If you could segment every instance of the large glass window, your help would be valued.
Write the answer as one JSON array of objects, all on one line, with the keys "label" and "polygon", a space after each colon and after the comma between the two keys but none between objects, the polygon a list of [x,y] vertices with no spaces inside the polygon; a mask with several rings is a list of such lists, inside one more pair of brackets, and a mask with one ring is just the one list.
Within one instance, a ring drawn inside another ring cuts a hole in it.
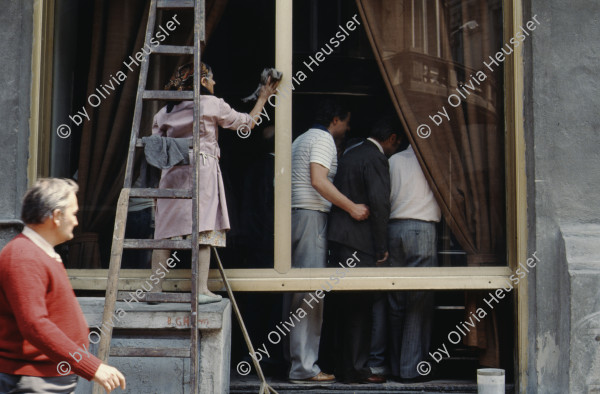
[{"label": "large glass window", "polygon": [[[307,79],[299,83],[294,92],[292,129],[295,137],[310,127],[314,109],[313,102],[320,96],[342,96],[353,105],[352,128],[340,145],[356,137],[366,138],[376,116],[396,110],[404,122],[405,131],[419,158],[444,214],[444,220],[440,227],[440,250],[444,266],[461,266],[506,265],[505,250],[505,225],[503,73],[502,63],[488,67],[489,57],[502,47],[502,13],[500,1],[461,2],[457,1],[365,1],[360,3],[361,15],[353,2],[324,2],[294,1],[293,74],[306,73]],[[339,45],[317,65],[311,63],[316,53],[327,52],[332,37]],[[354,32],[342,28],[355,15],[364,16]],[[427,136],[419,130],[420,125],[432,135]],[[338,43],[337,33],[345,40]]]},{"label": "large glass window", "polygon": [[[498,0],[464,2],[456,1],[363,1],[294,1],[291,6],[264,0],[251,3],[233,0],[224,5],[208,5],[207,22],[209,34],[203,58],[214,67],[217,93],[239,111],[249,111],[250,105],[239,100],[254,90],[262,68],[284,60],[290,64],[278,99],[265,107],[268,115],[248,139],[242,140],[234,133],[222,132],[219,138],[223,153],[221,162],[232,225],[224,258],[230,268],[266,268],[275,266],[280,273],[291,268],[288,238],[289,217],[289,179],[281,167],[289,167],[289,148],[274,153],[274,147],[289,143],[312,124],[315,103],[320,97],[341,96],[352,106],[352,127],[344,140],[336,141],[341,151],[349,139],[366,137],[375,117],[386,112],[397,112],[444,215],[438,230],[441,267],[470,266],[506,266],[506,213],[503,63],[490,57],[503,48],[509,57],[508,46],[502,47],[502,5]],[[129,71],[122,63],[143,46],[146,4],[133,2],[106,10],[65,0],[57,3],[54,84],[53,128],[67,122],[74,128],[71,137],[65,140],[52,133],[51,176],[77,177],[82,185],[83,210],[79,236],[71,245],[68,260],[73,268],[107,268],[114,216],[114,206],[123,170],[137,81],[137,70]],[[120,71],[126,71],[127,79],[96,108],[91,108],[86,98]],[[177,61],[153,59],[149,84],[153,89],[161,88]],[[166,40],[170,43],[189,43],[192,16],[182,13],[183,27]],[[160,105],[147,103],[141,133],[149,133],[153,113]],[[250,16],[263,22],[248,30],[244,23]],[[159,21],[171,18],[173,10],[159,14]],[[113,23],[126,24],[116,36]],[[353,31],[343,27],[354,18]],[[422,139],[422,130],[429,130],[430,136]]]}]

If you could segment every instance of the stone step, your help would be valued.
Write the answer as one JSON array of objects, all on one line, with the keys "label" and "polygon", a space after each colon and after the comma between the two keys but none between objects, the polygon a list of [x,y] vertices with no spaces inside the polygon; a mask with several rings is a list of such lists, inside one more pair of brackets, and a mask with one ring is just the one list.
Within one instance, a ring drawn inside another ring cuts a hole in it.
[{"label": "stone step", "polygon": [[[279,393],[330,393],[343,394],[358,393],[362,394],[371,393],[383,394],[394,393],[477,393],[477,383],[473,380],[435,380],[430,382],[410,384],[405,384],[393,381],[389,381],[383,384],[350,384],[334,383],[334,384],[310,386],[290,383],[284,380],[272,378],[266,378],[270,385]],[[254,375],[240,376],[232,370],[230,393],[241,394],[254,394],[258,392],[260,387],[260,383],[258,377]],[[514,394],[514,384],[506,385],[506,393]]]}]

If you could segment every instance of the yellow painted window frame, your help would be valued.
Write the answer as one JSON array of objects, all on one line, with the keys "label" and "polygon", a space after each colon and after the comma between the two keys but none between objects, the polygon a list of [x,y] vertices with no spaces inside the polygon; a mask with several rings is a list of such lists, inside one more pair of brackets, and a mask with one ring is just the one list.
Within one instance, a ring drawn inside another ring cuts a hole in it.
[{"label": "yellow painted window frame", "polygon": [[[335,287],[339,290],[405,290],[409,289],[454,290],[496,289],[503,285],[519,262],[527,259],[527,203],[523,114],[523,47],[518,47],[506,62],[504,67],[506,152],[507,249],[508,266],[500,267],[379,268],[375,269],[355,268]],[[276,115],[275,126],[277,130],[275,166],[275,264],[273,269],[227,269],[226,273],[234,289],[238,291],[315,291],[336,269],[291,269],[291,182],[292,100],[281,100],[275,110]],[[50,126],[52,75],[54,0],[36,0],[34,4],[34,29],[33,34],[30,135],[30,158],[28,166],[28,180],[30,184],[39,177],[47,174],[49,166]],[[292,31],[293,13],[292,0],[276,0],[276,67],[284,73],[285,79],[292,75],[292,60],[293,46]],[[528,281],[522,281],[516,289],[515,308],[518,363],[518,391],[524,393],[527,386],[527,354]],[[69,269],[68,273],[74,288],[80,290],[105,290],[108,270]],[[504,42],[515,36],[522,22],[522,0],[503,0],[504,30]],[[121,290],[137,290],[151,274],[150,270],[122,270]],[[163,288],[168,291],[189,291],[189,269],[170,272]],[[223,287],[217,271],[212,270],[210,285],[215,290]]]}]

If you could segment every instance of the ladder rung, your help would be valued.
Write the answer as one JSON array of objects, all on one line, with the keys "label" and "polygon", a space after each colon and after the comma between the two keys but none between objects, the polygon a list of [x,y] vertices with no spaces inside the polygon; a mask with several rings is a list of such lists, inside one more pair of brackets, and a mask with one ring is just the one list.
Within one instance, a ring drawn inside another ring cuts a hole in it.
[{"label": "ladder rung", "polygon": [[[139,137],[136,142],[136,146],[137,148],[141,148],[144,147],[144,143],[142,140],[143,137]],[[189,148],[193,149],[193,140],[191,137],[189,140]]]},{"label": "ladder rung", "polygon": [[192,0],[159,0],[157,3],[157,8],[162,9],[166,9],[187,8],[194,8],[194,1]]},{"label": "ladder rung", "polygon": [[187,54],[192,55],[193,53],[194,47],[190,46],[186,46],[164,45],[160,45],[157,47],[152,49],[152,53],[166,55],[185,55]]},{"label": "ladder rung", "polygon": [[176,249],[180,250],[191,249],[191,239],[187,240],[149,239],[123,239],[123,248],[126,249]]},{"label": "ladder rung", "polygon": [[[132,300],[132,294],[130,294],[135,292],[123,291],[118,291],[117,294],[116,301],[128,301]],[[145,292],[142,292],[142,294],[138,296],[138,295],[135,296],[138,301],[145,301]]]},{"label": "ladder rung", "polygon": [[135,188],[130,190],[130,197],[147,198],[178,198],[183,199],[188,198],[192,198],[192,194],[191,190],[187,189],[166,189],[144,188]]},{"label": "ladder rung", "polygon": [[125,347],[114,347],[110,349],[110,356],[115,357],[162,357],[185,358],[190,358],[190,348],[147,348]]},{"label": "ladder rung", "polygon": [[442,305],[437,305],[439,306],[435,306],[435,310],[445,310],[443,311],[455,310],[464,311],[465,307],[464,306],[460,306]]},{"label": "ladder rung", "polygon": [[171,101],[194,100],[194,91],[179,91],[157,90],[144,90],[142,97],[145,100],[162,100]]},{"label": "ladder rung", "polygon": [[144,301],[148,302],[175,303],[191,303],[191,293],[166,293],[156,292],[154,293],[150,292],[143,295],[145,296]]},{"label": "ladder rung", "polygon": [[[144,292],[140,295],[136,295],[137,300],[142,302],[165,303],[191,303],[191,293],[168,293],[158,292],[152,293]],[[130,301],[132,297],[132,292],[126,291],[118,291],[117,296],[117,301]]]}]

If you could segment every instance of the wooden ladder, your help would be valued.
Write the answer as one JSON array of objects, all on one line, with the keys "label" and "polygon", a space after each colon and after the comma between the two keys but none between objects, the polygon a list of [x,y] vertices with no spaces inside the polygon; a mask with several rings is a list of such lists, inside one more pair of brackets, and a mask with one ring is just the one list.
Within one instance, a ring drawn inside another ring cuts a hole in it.
[{"label": "wooden ladder", "polygon": [[[154,302],[189,302],[191,306],[190,324],[191,342],[189,349],[183,348],[146,348],[120,347],[111,349],[112,324],[105,324],[100,338],[98,356],[105,364],[110,356],[133,357],[165,357],[190,358],[190,393],[199,394],[199,355],[198,304],[197,300],[198,286],[198,220],[198,209],[192,209],[192,230],[190,239],[180,240],[124,239],[125,229],[130,197],[149,198],[192,199],[192,207],[198,207],[198,176],[199,138],[200,90],[201,48],[205,35],[205,7],[204,0],[151,0],[145,36],[145,46],[152,49],[151,54],[164,55],[194,55],[194,91],[184,91],[147,90],[146,86],[149,67],[150,55],[145,53],[141,66],[123,188],[120,194],[117,206],[103,316],[103,322],[111,321],[118,296],[118,285],[123,249],[164,249],[191,250],[192,261],[191,268],[191,293],[178,294],[174,293],[150,293]],[[173,101],[194,100],[193,136],[191,146],[193,150],[193,178],[191,190],[177,189],[132,188],[132,182],[136,149],[144,146],[139,134],[143,101],[160,100]],[[152,45],[150,41],[155,32],[157,9],[194,9],[194,46]],[[100,385],[95,383],[93,393],[98,394],[105,392]],[[151,301],[148,296],[145,301]]]},{"label": "wooden ladder", "polygon": [[[198,345],[199,341],[198,318],[198,258],[199,252],[198,209],[192,209],[192,234],[188,240],[125,239],[125,229],[130,197],[143,198],[192,199],[192,207],[198,207],[198,195],[199,175],[197,163],[199,162],[199,143],[200,93],[201,45],[205,38],[205,0],[151,0],[145,38],[145,45],[152,49],[150,54],[183,56],[181,55],[194,55],[194,91],[158,91],[146,89],[150,55],[145,54],[141,66],[123,189],[120,194],[117,206],[111,252],[104,308],[102,322],[112,321],[118,296],[118,285],[123,249],[164,249],[191,250],[192,263],[191,276],[191,293],[145,293],[144,301],[190,303],[191,307],[190,323],[191,341],[189,349],[181,348],[162,348],[110,347],[112,336],[112,324],[103,324],[99,345],[98,358],[107,363],[109,356],[130,357],[163,357],[190,358],[190,393],[199,394],[199,356]],[[132,182],[136,149],[143,148],[144,145],[139,135],[143,101],[160,100],[173,101],[194,100],[193,136],[192,140],[193,154],[192,164],[194,168],[192,190],[174,189],[132,188]],[[153,36],[158,9],[194,9],[194,46],[161,45],[153,47],[150,41]],[[213,252],[217,258],[218,268],[251,355],[255,353],[230,285],[227,279],[217,251],[213,246]],[[252,360],[261,383],[259,393],[278,393],[267,383],[258,360]],[[94,384],[93,394],[101,394],[105,391],[100,385]]]}]

